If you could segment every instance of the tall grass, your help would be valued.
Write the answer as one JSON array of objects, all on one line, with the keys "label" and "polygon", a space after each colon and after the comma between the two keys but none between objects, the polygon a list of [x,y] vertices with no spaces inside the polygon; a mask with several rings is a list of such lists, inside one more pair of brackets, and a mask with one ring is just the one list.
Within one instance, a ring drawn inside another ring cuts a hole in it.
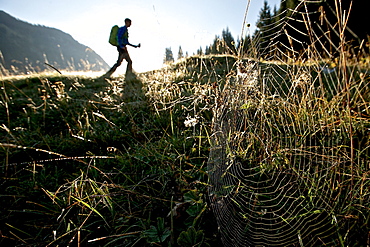
[{"label": "tall grass", "polygon": [[[160,71],[127,81],[122,78],[107,80],[77,76],[31,76],[19,79],[3,79],[1,95],[1,171],[3,179],[1,183],[1,244],[19,246],[29,245],[36,246],[75,245],[120,246],[175,245],[190,246],[201,243],[216,246],[220,244],[215,222],[207,202],[207,186],[206,163],[208,155],[207,122],[201,114],[207,114],[205,99],[196,82],[180,82],[186,74],[173,71]],[[184,121],[194,117],[196,112],[198,123],[185,126]],[[191,234],[196,234],[197,238],[193,239]],[[193,103],[198,97],[199,103]],[[197,108],[203,104],[201,111]]]},{"label": "tall grass", "polygon": [[[369,188],[369,131],[370,81],[368,64],[362,63],[364,55],[355,54],[350,44],[345,42],[345,37],[341,37],[338,53],[339,58],[327,67],[327,63],[316,50],[312,52],[310,45],[303,47],[299,52],[294,50],[297,46],[286,47],[282,52],[295,54],[285,60],[276,56],[274,61],[265,61],[261,58],[242,63],[247,69],[237,78],[230,76],[223,87],[217,88],[211,140],[211,150],[208,168],[210,183],[209,195],[225,246],[324,246],[364,246],[369,243],[368,231],[370,195]],[[268,39],[273,44],[265,50],[279,49],[278,45]],[[322,42],[315,39],[328,38],[324,35],[312,38],[317,42]],[[294,26],[294,18],[285,21]],[[342,23],[337,23],[337,27],[343,28]]]},{"label": "tall grass", "polygon": [[[345,107],[348,102],[348,91],[338,91],[334,81],[339,80],[339,75],[320,73],[320,65],[258,63],[259,70],[273,79],[258,90],[254,83],[243,84],[244,77],[237,74],[238,56],[218,56],[195,56],[174,64],[164,69],[141,74],[130,80],[119,78],[108,80],[92,77],[55,75],[2,79],[0,113],[1,131],[1,182],[0,186],[1,214],[0,223],[1,235],[0,244],[6,246],[83,246],[222,246],[221,237],[211,206],[218,194],[207,194],[214,184],[207,166],[210,148],[215,147],[215,120],[222,112],[222,121],[235,120],[236,125],[227,125],[227,156],[254,164],[261,176],[286,169],[311,186],[306,200],[317,198],[341,200],[332,211],[333,226],[338,228],[338,239],[331,243],[360,243],[367,240],[365,235],[356,242],[356,232],[367,232],[369,219],[369,99],[369,77],[367,69],[359,68],[349,70],[350,107]],[[317,179],[319,162],[313,162],[310,168],[294,165],[309,158],[313,161],[326,161],[332,164],[327,180]],[[228,195],[241,193],[245,187],[235,184],[219,191]],[[231,95],[240,95],[248,100],[231,101]],[[320,193],[332,188],[333,192],[322,197]]]}]

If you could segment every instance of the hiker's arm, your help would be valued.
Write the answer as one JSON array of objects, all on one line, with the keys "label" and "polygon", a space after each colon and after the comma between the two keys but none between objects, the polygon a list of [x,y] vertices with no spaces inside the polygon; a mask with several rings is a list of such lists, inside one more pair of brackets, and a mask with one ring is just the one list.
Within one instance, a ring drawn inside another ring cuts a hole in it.
[{"label": "hiker's arm", "polygon": [[134,45],[129,42],[128,38],[127,27],[122,27],[124,28],[120,28],[118,32],[118,37],[119,37],[118,39],[119,47],[124,48],[128,45],[136,48],[141,46],[139,45],[141,44],[137,45]]},{"label": "hiker's arm", "polygon": [[141,46],[140,42],[138,45],[134,45],[130,43],[126,44],[129,45],[135,48],[137,48]]}]

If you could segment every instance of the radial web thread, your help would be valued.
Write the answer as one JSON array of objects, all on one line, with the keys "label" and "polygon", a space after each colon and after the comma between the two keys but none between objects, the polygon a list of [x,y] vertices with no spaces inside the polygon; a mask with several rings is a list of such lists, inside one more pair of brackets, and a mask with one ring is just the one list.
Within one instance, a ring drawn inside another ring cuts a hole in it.
[{"label": "radial web thread", "polygon": [[[208,171],[210,180],[209,197],[225,246],[335,246],[350,242],[356,231],[364,237],[365,243],[369,229],[364,226],[369,218],[369,174],[369,152],[369,142],[354,147],[354,134],[362,132],[360,127],[369,126],[369,98],[365,99],[363,95],[369,95],[369,80],[363,79],[368,71],[361,67],[358,56],[352,56],[350,62],[348,53],[355,51],[345,47],[341,31],[345,26],[345,14],[338,18],[344,23],[332,23],[321,13],[322,9],[311,10],[318,1],[301,1],[296,9],[289,9],[270,20],[250,46],[246,60],[240,56],[238,77],[229,79],[218,95],[217,103],[214,109],[212,143],[208,164]],[[337,9],[328,9],[334,16],[345,12],[338,1]],[[364,135],[369,135],[369,129],[364,128]]]}]

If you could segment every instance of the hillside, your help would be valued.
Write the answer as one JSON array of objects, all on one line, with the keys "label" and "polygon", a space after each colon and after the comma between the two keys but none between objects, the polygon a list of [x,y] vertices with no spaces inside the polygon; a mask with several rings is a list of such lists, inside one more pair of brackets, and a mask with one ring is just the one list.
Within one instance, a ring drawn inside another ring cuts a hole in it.
[{"label": "hillside", "polygon": [[91,49],[86,46],[81,44],[74,40],[72,36],[57,29],[38,25],[33,25],[17,19],[0,10],[0,33],[1,37],[0,42],[0,73],[4,75],[15,74],[24,74],[29,72],[36,73],[51,69],[45,63],[49,64],[60,70],[85,71],[96,71],[105,70],[109,68],[105,61]]},{"label": "hillside", "polygon": [[[0,246],[65,246],[69,245],[114,246],[247,246],[248,238],[265,246],[317,246],[323,243],[328,246],[364,246],[368,242],[369,222],[369,170],[370,144],[369,73],[359,67],[348,67],[352,74],[350,110],[346,110],[347,93],[335,87],[341,80],[341,74],[322,72],[319,65],[309,66],[242,61],[245,65],[238,75],[236,56],[196,56],[184,59],[161,70],[140,74],[129,80],[121,77],[110,79],[65,76],[10,78],[2,81],[0,112],[0,161],[2,182],[0,186],[0,227],[2,236]],[[257,68],[262,72],[256,77]]]}]

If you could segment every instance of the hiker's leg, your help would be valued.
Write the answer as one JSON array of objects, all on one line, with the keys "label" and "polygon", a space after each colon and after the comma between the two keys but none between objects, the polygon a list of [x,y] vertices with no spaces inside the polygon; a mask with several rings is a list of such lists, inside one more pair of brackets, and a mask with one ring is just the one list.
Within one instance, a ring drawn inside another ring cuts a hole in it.
[{"label": "hiker's leg", "polygon": [[116,67],[116,68],[120,66],[121,65],[123,60],[125,57],[125,53],[126,53],[125,49],[123,49],[119,47],[117,49],[119,53],[118,59],[115,65]]},{"label": "hiker's leg", "polygon": [[124,50],[118,47],[117,48],[117,49],[119,53],[119,55],[117,61],[113,66],[106,74],[108,76],[112,75],[116,70],[122,63],[123,59],[125,58],[125,54]]},{"label": "hiker's leg", "polygon": [[132,61],[128,52],[125,53],[125,58],[127,62],[127,65],[126,74],[128,73],[132,73]]}]

